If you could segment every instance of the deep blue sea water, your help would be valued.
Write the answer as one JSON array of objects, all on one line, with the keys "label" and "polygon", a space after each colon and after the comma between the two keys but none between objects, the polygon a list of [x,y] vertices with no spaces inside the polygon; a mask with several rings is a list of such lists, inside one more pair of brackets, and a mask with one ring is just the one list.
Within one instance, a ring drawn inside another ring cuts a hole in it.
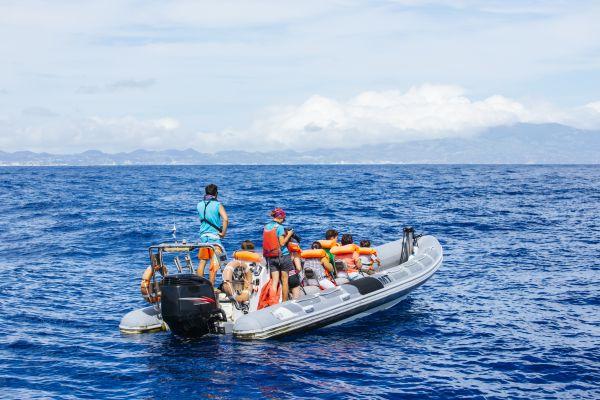
[{"label": "deep blue sea water", "polygon": [[[600,166],[158,166],[154,167],[108,167],[0,168],[0,396],[4,398],[370,398],[558,398],[600,398]],[[139,293],[139,277],[148,263],[146,247],[169,237],[174,222],[180,238],[194,239],[198,224],[194,208],[208,182],[217,183],[232,222],[225,244],[232,251],[244,238],[258,240],[269,210],[280,205],[288,211],[288,221],[307,242],[332,227],[378,244],[399,238],[403,225],[412,225],[420,232],[437,236],[445,250],[444,265],[435,276],[397,307],[359,321],[280,340],[244,343],[225,336],[184,342],[167,334],[121,335],[117,326],[123,314],[145,304]]]}]

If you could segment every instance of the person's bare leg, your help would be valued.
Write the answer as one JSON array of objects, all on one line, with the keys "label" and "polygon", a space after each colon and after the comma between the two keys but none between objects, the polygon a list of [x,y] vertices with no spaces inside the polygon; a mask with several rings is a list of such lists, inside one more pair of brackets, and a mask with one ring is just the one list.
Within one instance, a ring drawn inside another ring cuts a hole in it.
[{"label": "person's bare leg", "polygon": [[283,271],[281,273],[282,294],[282,302],[289,300],[289,292],[288,277],[288,273]]},{"label": "person's bare leg", "polygon": [[237,300],[240,304],[241,303],[248,301],[250,297],[249,293],[247,290],[243,290],[236,298],[236,302]]},{"label": "person's bare leg", "polygon": [[[240,294],[235,297],[236,301],[240,303],[246,302],[250,300],[250,296],[252,281],[251,283],[252,277],[252,272],[249,271],[245,273],[243,289]],[[223,272],[223,280],[231,280],[233,273],[230,269],[225,269]],[[234,293],[233,287],[231,283],[227,281],[227,284],[222,286],[225,288],[229,287],[231,292]]]},{"label": "person's bare leg", "polygon": [[294,256],[293,259],[293,263],[297,271],[301,271],[302,268],[301,261],[300,257],[296,256]]},{"label": "person's bare leg", "polygon": [[[293,263],[297,274],[300,274],[302,270],[302,266],[300,257],[294,255],[293,259]],[[301,290],[299,286],[292,289],[291,288],[291,293],[292,299],[296,299],[300,297],[301,291]]]},{"label": "person's bare leg", "polygon": [[249,290],[250,292],[252,285],[252,280],[253,274],[250,270],[246,272],[244,276],[244,289]]},{"label": "person's bare leg", "polygon": [[243,290],[240,296],[244,296],[246,297],[240,301],[249,301],[252,291],[252,279],[253,275],[251,271],[249,270],[245,273],[244,280]]},{"label": "person's bare leg", "polygon": [[211,283],[212,284],[214,285],[216,277],[217,272],[219,268],[213,264],[213,262],[211,259],[211,265],[209,273],[209,279]]},{"label": "person's bare leg", "polygon": [[223,290],[227,296],[233,295],[234,293],[233,287],[231,282],[232,280],[233,271],[229,268],[225,268],[222,274],[223,284]]},{"label": "person's bare leg", "polygon": [[227,281],[224,281],[222,287],[223,291],[227,297],[232,296],[235,294],[231,282]]},{"label": "person's bare leg", "polygon": [[210,265],[209,278],[210,282],[214,285],[216,277],[216,275],[219,269],[220,265],[219,261],[220,257],[222,254],[221,248],[219,246],[215,246],[215,251],[210,260]]},{"label": "person's bare leg", "polygon": [[271,284],[270,293],[272,296],[276,295],[278,286],[280,279],[280,275],[279,271],[272,271],[271,274]]},{"label": "person's bare leg", "polygon": [[205,267],[207,260],[203,259],[199,259],[199,264],[196,272],[198,276],[204,277],[204,273]]}]

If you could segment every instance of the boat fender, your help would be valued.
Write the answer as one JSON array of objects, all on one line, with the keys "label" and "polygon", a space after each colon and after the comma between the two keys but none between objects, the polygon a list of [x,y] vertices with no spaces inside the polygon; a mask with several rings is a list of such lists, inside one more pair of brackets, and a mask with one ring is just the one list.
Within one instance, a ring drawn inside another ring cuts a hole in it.
[{"label": "boat fender", "polygon": [[255,262],[256,263],[260,262],[261,258],[259,254],[254,252],[248,251],[236,251],[234,254],[234,258],[239,261]]},{"label": "boat fender", "polygon": [[156,270],[151,266],[146,268],[143,274],[140,286],[140,290],[142,295],[147,302],[151,303],[155,303],[160,302],[160,294],[152,284],[151,282]]},{"label": "boat fender", "polygon": [[377,253],[376,249],[368,247],[359,247],[359,251],[358,249],[360,255],[377,255]]},{"label": "boat fender", "polygon": [[375,291],[384,288],[383,283],[379,280],[373,277],[366,277],[350,281],[348,284],[356,287],[361,295],[364,295]]},{"label": "boat fender", "polygon": [[309,250],[303,250],[301,253],[301,257],[305,259],[319,258],[320,259],[328,256],[327,255],[324,249],[311,249]]},{"label": "boat fender", "polygon": [[331,248],[330,252],[335,255],[338,255],[351,254],[357,251],[358,251],[359,247],[357,245],[353,244],[350,244],[342,246],[338,246]]},{"label": "boat fender", "polygon": [[318,240],[318,241],[321,245],[323,249],[330,249],[333,247],[338,246],[338,243],[334,240]]}]

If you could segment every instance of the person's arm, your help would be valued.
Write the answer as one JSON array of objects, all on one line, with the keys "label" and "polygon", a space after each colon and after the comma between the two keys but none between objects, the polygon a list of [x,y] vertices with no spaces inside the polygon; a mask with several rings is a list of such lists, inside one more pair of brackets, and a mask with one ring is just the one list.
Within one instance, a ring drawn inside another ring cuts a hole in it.
[{"label": "person's arm", "polygon": [[321,262],[325,269],[331,273],[333,272],[333,267],[328,258],[329,257],[325,257],[321,259]]},{"label": "person's arm", "polygon": [[250,290],[252,285],[252,274],[251,270],[249,270],[245,272],[243,288],[245,290]]},{"label": "person's arm", "polygon": [[355,252],[354,255],[355,264],[358,270],[362,268],[362,262],[360,258],[360,256],[358,252]]},{"label": "person's arm", "polygon": [[219,235],[223,239],[226,235],[228,224],[228,216],[222,203],[219,207],[219,213],[221,217],[222,223],[222,229]]},{"label": "person's arm", "polygon": [[287,231],[287,234],[279,236],[279,238],[280,246],[282,247],[286,245],[288,245],[287,244],[294,232],[291,228],[290,230]]},{"label": "person's arm", "polygon": [[374,253],[372,256],[373,263],[377,263],[379,267],[381,265],[381,261],[379,259]]},{"label": "person's arm", "polygon": [[230,267],[235,268],[242,266],[241,261],[234,259],[235,260],[231,260],[226,266],[226,267]]}]

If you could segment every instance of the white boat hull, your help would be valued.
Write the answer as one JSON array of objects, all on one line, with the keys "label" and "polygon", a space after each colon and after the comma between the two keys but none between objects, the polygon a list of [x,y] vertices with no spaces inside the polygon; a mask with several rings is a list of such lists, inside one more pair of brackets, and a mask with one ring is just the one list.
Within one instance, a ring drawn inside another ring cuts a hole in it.
[{"label": "white boat hull", "polygon": [[[384,246],[379,250],[384,266],[381,272],[313,295],[309,295],[245,315],[236,320],[233,329],[234,336],[241,339],[264,339],[282,336],[330,325],[340,325],[391,307],[399,303],[412,291],[427,281],[442,265],[442,248],[434,237],[429,236],[420,238],[416,254],[403,264],[389,267],[390,259],[396,255],[399,260],[399,253],[390,247],[400,243],[394,242]],[[381,288],[363,294],[355,285],[362,283],[372,286],[377,285],[376,281],[381,282]]]}]

